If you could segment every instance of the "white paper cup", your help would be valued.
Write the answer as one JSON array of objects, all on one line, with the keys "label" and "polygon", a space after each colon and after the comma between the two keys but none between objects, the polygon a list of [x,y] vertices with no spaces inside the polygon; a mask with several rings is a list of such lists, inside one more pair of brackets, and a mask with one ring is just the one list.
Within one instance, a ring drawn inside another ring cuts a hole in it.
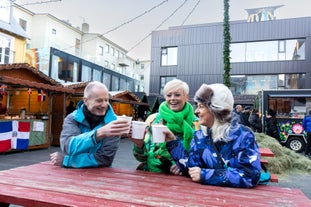
[{"label": "white paper cup", "polygon": [[144,138],[145,130],[148,125],[147,123],[139,121],[132,121],[132,138],[137,139],[142,139]]},{"label": "white paper cup", "polygon": [[153,124],[152,127],[152,139],[154,143],[161,143],[165,142],[165,135],[163,133],[164,131],[168,131],[168,130],[167,126],[160,124]]},{"label": "white paper cup", "polygon": [[[117,120],[127,120],[129,124],[131,124],[132,118],[133,117],[123,115],[121,116],[117,116]],[[130,129],[126,130],[121,132],[121,133],[128,134]]]}]

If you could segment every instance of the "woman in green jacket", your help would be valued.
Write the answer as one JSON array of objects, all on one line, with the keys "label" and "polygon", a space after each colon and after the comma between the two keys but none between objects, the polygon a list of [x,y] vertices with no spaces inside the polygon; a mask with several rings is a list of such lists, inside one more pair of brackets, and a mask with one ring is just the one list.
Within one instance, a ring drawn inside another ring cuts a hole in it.
[{"label": "woman in green jacket", "polygon": [[[157,113],[151,121],[149,126],[159,123],[166,125],[170,131],[174,133],[182,142],[185,148],[189,149],[191,140],[196,126],[195,121],[196,119],[192,105],[188,103],[189,95],[189,88],[188,84],[178,79],[174,79],[165,84],[164,91],[165,102],[162,103],[159,108],[159,113]],[[153,172],[165,173],[180,174],[179,170],[172,159],[166,148],[166,143],[156,143],[152,142],[152,127],[149,127],[149,129],[146,133],[144,140],[132,139],[130,133],[129,137],[133,143],[133,155],[141,163],[137,169]]]}]

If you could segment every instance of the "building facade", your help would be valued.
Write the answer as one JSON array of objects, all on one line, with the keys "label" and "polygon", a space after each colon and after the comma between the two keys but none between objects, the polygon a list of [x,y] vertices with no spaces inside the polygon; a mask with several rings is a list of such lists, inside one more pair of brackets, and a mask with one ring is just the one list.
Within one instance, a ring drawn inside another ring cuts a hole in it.
[{"label": "building facade", "polygon": [[[127,56],[127,51],[123,48],[99,34],[93,33],[89,33],[89,24],[83,23],[81,28],[72,26],[70,22],[59,19],[50,14],[36,14],[14,3],[14,7],[10,7],[12,19],[15,19],[25,33],[29,37],[26,41],[26,52],[23,59],[17,62],[25,62],[29,63],[36,68],[57,81],[66,84],[96,80],[103,82],[109,87],[109,90],[119,90],[144,91],[145,84],[141,77],[145,72],[137,69],[142,67],[134,58]],[[8,63],[16,62],[15,60]]]},{"label": "building facade", "polygon": [[[259,21],[255,22],[247,21],[235,21],[230,23],[231,43],[231,88],[232,92],[236,95],[255,95],[262,89],[293,89],[300,88],[311,89],[311,82],[306,80],[310,80],[311,76],[311,17],[298,18],[277,20],[274,18],[270,18],[266,21]],[[190,87],[190,96],[191,98],[202,83],[222,83],[224,70],[223,61],[223,23],[212,23],[206,24],[172,27],[166,30],[152,32],[151,59],[150,84],[150,93],[157,94],[161,94],[165,83],[173,78],[177,78],[186,81]],[[258,20],[258,17],[251,17]]]}]

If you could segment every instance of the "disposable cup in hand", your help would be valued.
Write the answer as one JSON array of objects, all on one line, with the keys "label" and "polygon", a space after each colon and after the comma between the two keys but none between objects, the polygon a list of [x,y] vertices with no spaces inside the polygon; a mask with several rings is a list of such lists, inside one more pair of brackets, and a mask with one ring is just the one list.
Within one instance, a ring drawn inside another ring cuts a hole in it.
[{"label": "disposable cup in hand", "polygon": [[137,139],[142,139],[144,138],[145,130],[148,125],[147,123],[139,121],[132,121],[132,138]]},{"label": "disposable cup in hand", "polygon": [[161,143],[165,142],[165,134],[163,134],[164,131],[168,131],[168,130],[167,126],[159,124],[153,124],[152,127],[152,139],[154,143]]},{"label": "disposable cup in hand", "polygon": [[[117,116],[117,120],[127,120],[129,124],[131,124],[132,118],[133,117],[122,115],[124,116]],[[126,130],[121,132],[121,133],[128,134],[130,129]]]}]

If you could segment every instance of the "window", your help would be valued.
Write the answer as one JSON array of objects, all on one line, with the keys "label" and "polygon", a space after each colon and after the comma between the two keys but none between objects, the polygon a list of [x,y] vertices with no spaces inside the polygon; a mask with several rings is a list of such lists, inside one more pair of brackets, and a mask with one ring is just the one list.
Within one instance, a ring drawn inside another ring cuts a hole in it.
[{"label": "window", "polygon": [[231,75],[231,89],[234,95],[235,94],[246,94],[253,95],[257,94],[260,90],[265,89],[300,89],[304,88],[305,80],[305,74],[276,74],[272,75]]},{"label": "window", "polygon": [[14,56],[12,49],[12,43],[13,39],[11,37],[5,36],[0,35],[0,64],[7,64],[13,62],[13,54]]},{"label": "window", "polygon": [[95,69],[93,69],[93,76],[92,80],[97,81],[99,81],[100,83],[101,79],[101,70]]},{"label": "window", "polygon": [[177,65],[177,56],[178,48],[176,47],[166,47],[161,49],[161,64],[162,66]]},{"label": "window", "polygon": [[104,61],[104,66],[105,68],[109,68],[109,61]]},{"label": "window", "polygon": [[115,70],[116,68],[114,63],[111,63],[111,65],[110,69]]},{"label": "window", "polygon": [[164,87],[166,83],[174,79],[176,79],[176,76],[162,76],[164,77],[160,77],[160,94],[164,95],[163,92]]},{"label": "window", "polygon": [[107,73],[106,74],[104,71],[103,76],[102,82],[106,85],[109,90],[110,90],[111,79],[111,75]]},{"label": "window", "polygon": [[125,79],[120,78],[120,86],[119,90],[127,90],[127,83]]},{"label": "window", "polygon": [[27,29],[27,21],[23,19],[19,19],[19,23],[20,25],[23,29],[25,32]]},{"label": "window", "polygon": [[293,39],[291,40],[286,40],[266,41],[256,42],[236,43],[232,43],[230,47],[231,51],[231,62],[254,62],[271,61],[294,60],[305,60],[305,39]]},{"label": "window", "polygon": [[109,54],[110,47],[107,43],[105,46],[105,53]]},{"label": "window", "polygon": [[101,56],[103,56],[104,52],[104,50],[103,46],[99,46],[99,49],[98,54]]},{"label": "window", "polygon": [[56,29],[52,29],[51,33],[55,35],[56,33]]},{"label": "window", "polygon": [[84,65],[82,65],[82,69],[81,80],[82,82],[86,82],[91,81],[92,75],[91,77],[92,71],[91,67]]},{"label": "window", "polygon": [[119,78],[115,76],[112,76],[112,86],[111,90],[114,91],[118,91],[119,89]]},{"label": "window", "polygon": [[75,51],[76,55],[79,55],[80,53],[80,47],[81,43],[80,39],[75,39]]},{"label": "window", "polygon": [[115,55],[115,50],[112,46],[110,49],[110,55],[113,56]]},{"label": "window", "polygon": [[145,65],[143,64],[141,64],[141,68],[142,70],[145,69]]}]

